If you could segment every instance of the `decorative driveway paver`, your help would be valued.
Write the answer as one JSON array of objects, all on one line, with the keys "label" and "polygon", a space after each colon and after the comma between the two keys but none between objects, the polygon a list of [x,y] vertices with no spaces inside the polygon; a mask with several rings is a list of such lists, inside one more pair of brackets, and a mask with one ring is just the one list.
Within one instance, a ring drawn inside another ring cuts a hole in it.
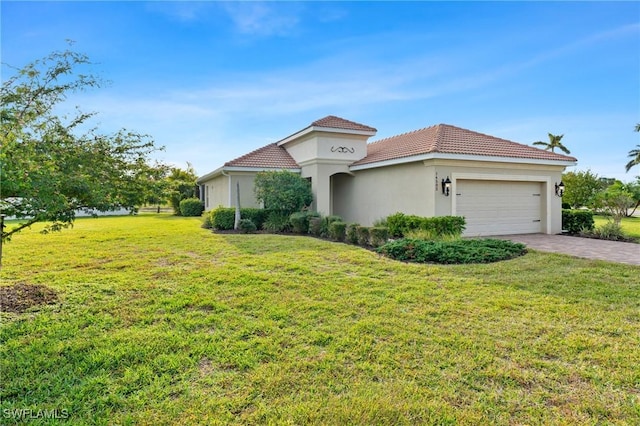
[{"label": "decorative driveway paver", "polygon": [[640,265],[640,244],[586,238],[562,235],[534,234],[523,234],[521,235],[511,235],[495,236],[490,238],[505,239],[526,244],[527,247],[535,250],[565,254],[577,257],[623,263],[634,265]]}]

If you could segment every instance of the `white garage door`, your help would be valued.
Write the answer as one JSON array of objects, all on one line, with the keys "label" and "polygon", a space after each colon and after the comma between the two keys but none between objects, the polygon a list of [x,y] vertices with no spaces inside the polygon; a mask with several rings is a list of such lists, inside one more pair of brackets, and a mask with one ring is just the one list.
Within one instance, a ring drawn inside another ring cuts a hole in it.
[{"label": "white garage door", "polygon": [[479,180],[458,180],[456,191],[456,215],[466,217],[466,227],[464,236],[497,235],[535,233],[541,232],[541,183],[535,182],[493,181]]}]

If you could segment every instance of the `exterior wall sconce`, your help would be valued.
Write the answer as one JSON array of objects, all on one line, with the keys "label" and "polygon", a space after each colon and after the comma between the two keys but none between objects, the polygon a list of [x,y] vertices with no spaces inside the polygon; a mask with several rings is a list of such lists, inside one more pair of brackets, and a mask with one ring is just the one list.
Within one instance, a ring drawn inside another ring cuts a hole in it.
[{"label": "exterior wall sconce", "polygon": [[447,177],[446,180],[444,178],[441,183],[442,188],[442,192],[445,196],[449,196],[450,192],[451,184],[449,177]]},{"label": "exterior wall sconce", "polygon": [[557,182],[555,185],[555,195],[559,197],[562,197],[564,193],[565,187],[564,183],[562,181],[558,184]]}]

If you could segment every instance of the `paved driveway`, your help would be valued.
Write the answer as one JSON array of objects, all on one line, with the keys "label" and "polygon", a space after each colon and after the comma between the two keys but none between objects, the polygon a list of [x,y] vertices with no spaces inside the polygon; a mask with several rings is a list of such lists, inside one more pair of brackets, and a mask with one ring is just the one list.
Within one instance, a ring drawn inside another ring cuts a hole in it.
[{"label": "paved driveway", "polygon": [[506,239],[523,243],[528,247],[535,250],[565,254],[577,257],[610,261],[635,265],[640,265],[640,244],[593,239],[561,235],[535,234],[524,234],[522,235],[508,235],[493,237],[490,238]]}]

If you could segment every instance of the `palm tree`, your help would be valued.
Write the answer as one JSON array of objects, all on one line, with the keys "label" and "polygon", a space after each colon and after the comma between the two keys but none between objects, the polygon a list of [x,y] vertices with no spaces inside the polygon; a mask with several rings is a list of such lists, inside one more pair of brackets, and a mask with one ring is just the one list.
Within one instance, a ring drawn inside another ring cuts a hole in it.
[{"label": "palm tree", "polygon": [[637,149],[634,149],[630,150],[628,156],[633,159],[629,161],[626,165],[626,172],[628,172],[632,167],[636,165],[640,165],[640,145],[637,145]]},{"label": "palm tree", "polygon": [[[633,158],[626,165],[626,172],[628,172],[633,166],[638,165],[640,164],[640,145],[637,145],[637,149],[633,149],[629,151],[628,157]],[[637,123],[634,130],[637,132],[640,132],[640,123]]]},{"label": "palm tree", "polygon": [[538,141],[533,143],[533,145],[543,146],[545,150],[551,150],[553,153],[556,147],[568,155],[571,152],[561,143],[561,139],[562,139],[564,135],[554,135],[548,132],[549,142]]}]

